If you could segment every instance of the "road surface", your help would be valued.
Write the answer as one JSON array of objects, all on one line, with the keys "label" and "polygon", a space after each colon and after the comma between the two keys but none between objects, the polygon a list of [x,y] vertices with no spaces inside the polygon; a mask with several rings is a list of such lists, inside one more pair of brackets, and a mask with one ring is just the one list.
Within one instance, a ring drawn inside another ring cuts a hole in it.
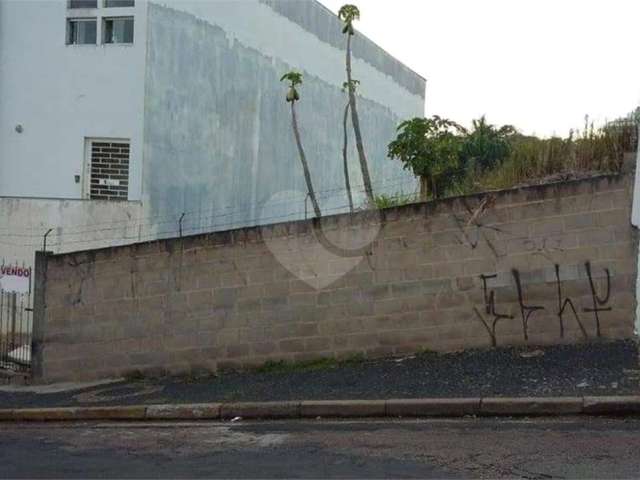
[{"label": "road surface", "polygon": [[474,419],[448,420],[400,420],[249,422],[55,424],[0,424],[0,478],[368,478],[636,478],[640,477],[640,419],[612,419],[577,417],[557,419]]}]

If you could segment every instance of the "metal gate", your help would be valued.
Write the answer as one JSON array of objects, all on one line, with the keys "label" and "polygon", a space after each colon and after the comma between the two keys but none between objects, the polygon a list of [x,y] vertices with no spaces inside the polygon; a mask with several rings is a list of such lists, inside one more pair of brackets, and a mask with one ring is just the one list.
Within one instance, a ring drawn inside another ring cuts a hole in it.
[{"label": "metal gate", "polygon": [[30,293],[7,292],[0,290],[0,377],[9,378],[16,374],[29,374],[31,366],[32,323],[32,299]]}]

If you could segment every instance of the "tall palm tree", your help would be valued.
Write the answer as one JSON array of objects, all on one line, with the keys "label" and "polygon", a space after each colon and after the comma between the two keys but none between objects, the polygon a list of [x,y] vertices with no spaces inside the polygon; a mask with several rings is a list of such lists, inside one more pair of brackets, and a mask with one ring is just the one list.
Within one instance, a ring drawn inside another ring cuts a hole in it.
[{"label": "tall palm tree", "polygon": [[352,70],[351,43],[355,30],[352,23],[360,18],[360,11],[355,5],[347,4],[342,7],[339,11],[338,16],[344,23],[343,33],[347,35],[346,60],[347,83],[349,96],[349,102],[356,143],[365,190],[369,204],[375,205],[373,190],[361,133],[359,118],[357,111],[355,85],[352,78]]},{"label": "tall palm tree", "polygon": [[[354,207],[350,181],[348,167],[348,120],[350,109],[350,101],[347,101],[344,112],[343,121],[343,162],[345,182],[350,211],[352,214],[354,211]],[[348,92],[348,84],[346,81],[343,85],[343,91]],[[353,80],[354,85],[360,84],[358,80]]]},{"label": "tall palm tree", "polygon": [[303,75],[299,72],[291,71],[282,76],[281,81],[285,81],[289,82],[289,88],[286,97],[286,101],[291,104],[292,124],[294,134],[301,162],[308,191],[314,210],[315,214],[318,218],[322,216],[320,208],[314,191],[308,164],[300,136],[296,114],[295,103],[301,99],[297,87],[303,83]]}]

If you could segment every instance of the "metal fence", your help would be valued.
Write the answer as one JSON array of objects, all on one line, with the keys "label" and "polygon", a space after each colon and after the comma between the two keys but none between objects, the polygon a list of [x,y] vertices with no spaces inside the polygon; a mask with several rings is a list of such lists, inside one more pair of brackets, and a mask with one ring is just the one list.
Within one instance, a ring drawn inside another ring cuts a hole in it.
[{"label": "metal fence", "polygon": [[30,372],[31,362],[32,324],[32,299],[30,293],[5,292],[0,290],[0,370],[9,374],[13,372],[26,373]]}]

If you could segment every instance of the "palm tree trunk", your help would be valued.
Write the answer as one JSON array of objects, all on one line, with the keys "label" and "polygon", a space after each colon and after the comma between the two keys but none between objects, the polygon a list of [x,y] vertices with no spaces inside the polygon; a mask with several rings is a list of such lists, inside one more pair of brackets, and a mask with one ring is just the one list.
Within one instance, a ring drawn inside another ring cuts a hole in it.
[{"label": "palm tree trunk", "polygon": [[295,138],[298,149],[301,162],[308,191],[308,194],[312,203],[316,217],[319,218],[322,216],[316,196],[313,187],[310,173],[303,146],[302,144],[298,127],[297,118],[295,108],[295,102],[291,101],[292,120],[292,124]]},{"label": "palm tree trunk", "polygon": [[421,176],[420,179],[420,200],[424,202],[428,201],[428,196],[429,186],[430,180],[428,176]]},{"label": "palm tree trunk", "polygon": [[347,34],[347,43],[346,64],[349,98],[353,126],[355,135],[356,143],[365,190],[369,204],[373,206],[375,202],[371,180],[368,167],[366,155],[364,149],[357,110],[355,90],[352,81],[351,48],[351,41],[352,35]]},{"label": "palm tree trunk", "polygon": [[350,104],[348,103],[345,108],[344,114],[343,125],[344,138],[343,147],[343,161],[345,181],[349,204],[350,212],[352,213],[354,212],[354,208],[352,195],[349,176],[348,165],[348,134],[347,127]]}]

